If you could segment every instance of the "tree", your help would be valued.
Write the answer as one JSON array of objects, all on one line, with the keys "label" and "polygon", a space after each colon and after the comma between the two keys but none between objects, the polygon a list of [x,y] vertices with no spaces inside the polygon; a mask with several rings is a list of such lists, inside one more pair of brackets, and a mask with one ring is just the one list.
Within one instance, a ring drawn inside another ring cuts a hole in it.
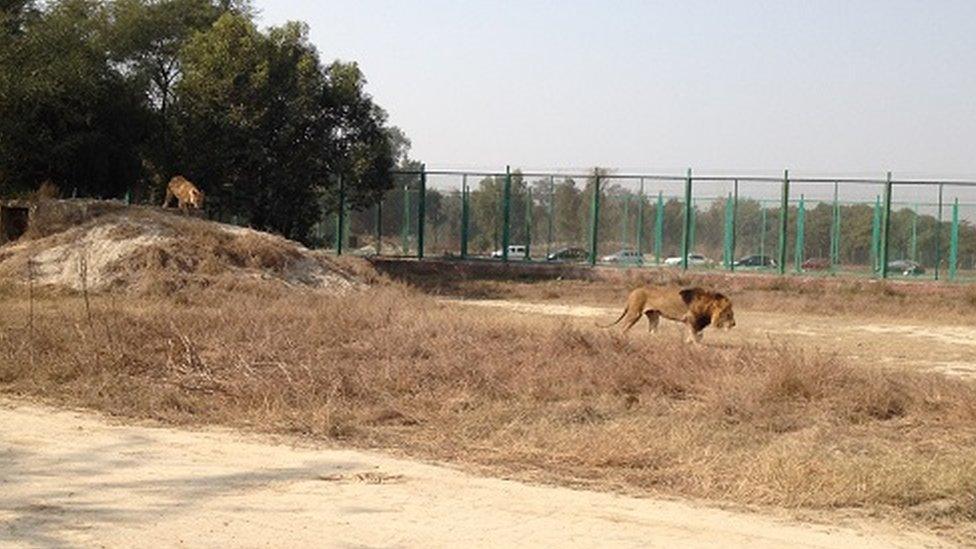
[{"label": "tree", "polygon": [[34,188],[42,181],[51,180],[63,189],[76,189],[80,193],[103,197],[122,196],[139,170],[138,146],[145,140],[147,129],[143,106],[137,91],[108,65],[104,29],[108,19],[102,3],[88,0],[66,0],[55,4],[44,15],[33,12],[33,2],[13,2],[13,9],[4,9],[3,46],[0,50],[0,138],[0,193],[21,193]]},{"label": "tree", "polygon": [[[20,36],[24,31],[24,27],[30,19],[35,18],[38,14],[35,0],[0,0],[0,40]],[[10,43],[4,41],[3,44],[6,45]]]},{"label": "tree", "polygon": [[308,239],[311,228],[325,211],[337,211],[338,177],[343,177],[348,208],[362,209],[376,202],[392,186],[395,151],[385,114],[364,91],[365,80],[355,64],[334,63],[323,70],[316,50],[308,41],[306,25],[294,22],[261,34],[247,16],[226,12],[208,32],[196,34],[182,50],[183,79],[176,86],[175,118],[177,149],[183,169],[204,181],[221,182],[209,189],[219,209],[239,215],[256,227],[277,231],[291,238]]},{"label": "tree", "polygon": [[145,0],[116,0],[109,4],[109,12],[113,22],[110,32],[112,61],[118,63],[122,72],[133,78],[142,80],[142,86],[148,97],[150,106],[165,118],[168,106],[173,100],[174,86],[182,74],[180,51],[187,41],[194,33],[207,30],[225,12],[249,14],[251,9],[248,0],[228,2],[214,2],[210,0],[170,0],[159,2],[149,2]]},{"label": "tree", "polygon": [[175,86],[182,76],[181,50],[194,33],[206,31],[225,12],[250,14],[251,8],[248,0],[216,2],[209,0],[174,0],[158,1],[136,0],[116,0],[107,5],[111,24],[108,29],[111,61],[117,70],[144,94],[151,127],[149,138],[142,150],[144,176],[135,183],[137,197],[149,194],[151,200],[159,199],[157,195],[171,171],[174,153],[172,143],[172,120],[169,116],[169,107],[175,99]]},{"label": "tree", "polygon": [[168,177],[182,172],[209,194],[208,207],[217,218],[234,218],[261,228],[308,241],[312,224],[337,209],[337,184],[341,177],[347,191],[347,205],[354,210],[369,208],[393,185],[393,165],[406,157],[410,142],[400,130],[388,126],[386,114],[365,91],[366,80],[355,63],[336,62],[324,67],[303,23],[290,23],[261,32],[255,26],[249,0],[55,0],[44,4],[26,0],[0,0],[0,193],[24,193],[47,179],[82,196],[115,197],[146,187],[161,189]]}]

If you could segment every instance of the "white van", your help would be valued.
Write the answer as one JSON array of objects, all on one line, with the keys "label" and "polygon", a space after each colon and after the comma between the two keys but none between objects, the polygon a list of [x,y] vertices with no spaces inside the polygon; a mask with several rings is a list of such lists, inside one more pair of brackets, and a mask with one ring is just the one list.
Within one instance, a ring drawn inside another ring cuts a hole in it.
[{"label": "white van", "polygon": [[[508,259],[526,259],[527,247],[524,245],[508,245]],[[500,248],[499,250],[493,251],[491,255],[492,258],[503,258],[503,252]]]},{"label": "white van", "polygon": [[643,263],[643,255],[635,250],[624,249],[612,254],[601,258],[601,262],[628,264],[637,264],[639,265]]}]

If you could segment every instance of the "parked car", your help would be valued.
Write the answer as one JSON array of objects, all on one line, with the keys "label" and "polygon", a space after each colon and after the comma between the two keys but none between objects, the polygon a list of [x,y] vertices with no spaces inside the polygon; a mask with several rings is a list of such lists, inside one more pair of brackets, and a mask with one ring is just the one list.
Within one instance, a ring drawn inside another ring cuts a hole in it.
[{"label": "parked car", "polygon": [[569,262],[576,261],[585,261],[588,257],[588,253],[585,249],[577,247],[567,247],[548,254],[547,261],[565,261]]},{"label": "parked car", "polygon": [[[526,259],[527,246],[523,245],[508,245],[508,259]],[[500,259],[503,258],[503,251],[500,249],[492,252],[491,257]]]},{"label": "parked car", "polygon": [[771,257],[763,255],[750,255],[743,257],[733,263],[734,267],[770,268],[773,268],[777,266],[776,261]]},{"label": "parked car", "polygon": [[628,264],[643,264],[643,255],[634,250],[628,250],[624,249],[610,255],[604,256],[601,259],[602,262]]},{"label": "parked car", "polygon": [[804,261],[801,265],[801,270],[812,270],[812,271],[829,269],[831,266],[831,261],[827,258],[811,258]]},{"label": "parked car", "polygon": [[[713,261],[700,254],[694,253],[688,253],[688,266],[705,266],[712,265]],[[668,266],[682,266],[682,260],[680,256],[675,256],[666,258],[664,263]]]},{"label": "parked car", "polygon": [[892,273],[899,272],[905,276],[917,276],[925,273],[924,267],[914,261],[902,259],[904,260],[894,260],[887,263],[887,270]]}]

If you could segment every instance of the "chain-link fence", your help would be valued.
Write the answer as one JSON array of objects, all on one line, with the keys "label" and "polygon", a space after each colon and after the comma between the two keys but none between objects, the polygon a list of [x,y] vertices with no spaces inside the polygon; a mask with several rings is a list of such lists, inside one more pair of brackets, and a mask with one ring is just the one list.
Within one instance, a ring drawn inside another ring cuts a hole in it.
[{"label": "chain-link fence", "polygon": [[976,280],[976,182],[796,177],[790,175],[754,177],[636,174],[620,174],[597,169],[587,173],[474,172],[426,170],[397,173],[394,186],[378,204],[359,211],[347,211],[342,225],[335,214],[316,226],[318,240],[339,253],[424,257],[448,257],[505,261],[569,262],[625,266],[857,276]]}]

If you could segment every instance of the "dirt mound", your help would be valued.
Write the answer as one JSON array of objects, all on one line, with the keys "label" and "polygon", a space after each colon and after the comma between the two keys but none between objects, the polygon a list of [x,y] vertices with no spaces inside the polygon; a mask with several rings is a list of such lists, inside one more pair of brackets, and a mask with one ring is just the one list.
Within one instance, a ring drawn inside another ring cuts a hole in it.
[{"label": "dirt mound", "polygon": [[26,282],[32,278],[36,285],[95,291],[120,290],[146,294],[167,294],[186,289],[220,288],[230,290],[290,287],[339,293],[365,286],[369,281],[367,269],[308,249],[298,243],[263,232],[196,218],[154,208],[103,202],[52,201],[39,206],[26,236],[19,241],[0,247],[0,279]]}]

